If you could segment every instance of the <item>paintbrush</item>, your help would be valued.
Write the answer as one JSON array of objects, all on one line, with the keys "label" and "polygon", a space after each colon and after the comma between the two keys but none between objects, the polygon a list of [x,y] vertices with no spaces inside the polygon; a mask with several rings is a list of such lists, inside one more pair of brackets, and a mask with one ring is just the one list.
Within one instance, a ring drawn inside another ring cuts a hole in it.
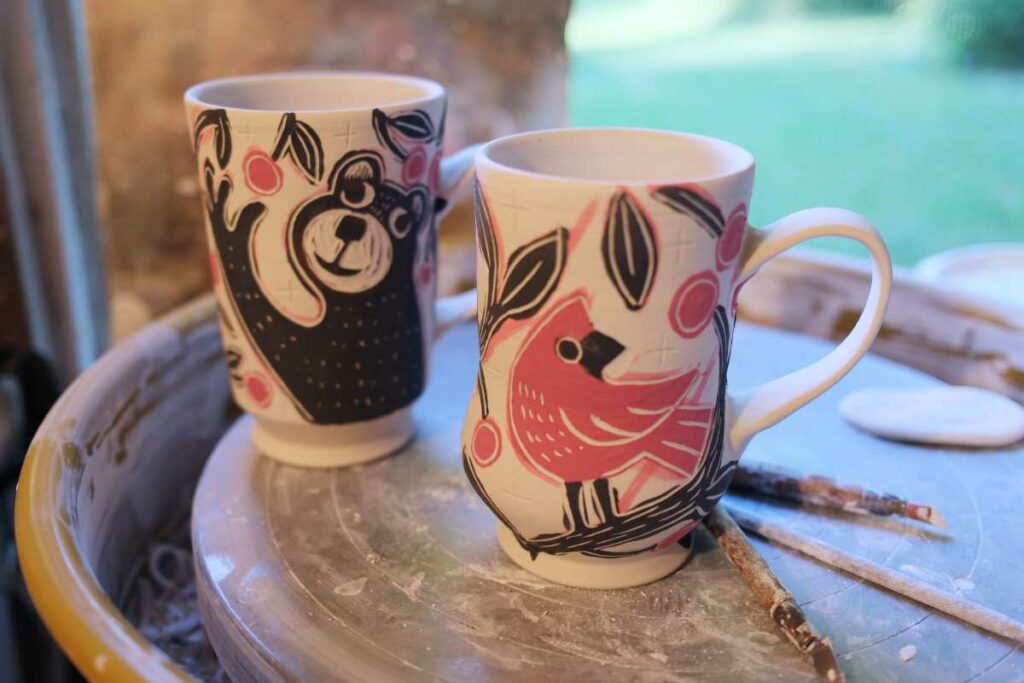
[{"label": "paintbrush", "polygon": [[740,527],[766,539],[797,551],[832,567],[866,580],[900,595],[945,613],[994,634],[1020,642],[1024,642],[1024,624],[1001,613],[911,578],[905,574],[866,559],[855,556],[819,540],[811,538],[774,524],[759,516],[740,511],[731,505],[728,510]]},{"label": "paintbrush", "polygon": [[947,524],[934,506],[911,502],[890,494],[874,492],[860,487],[838,484],[832,479],[817,475],[801,475],[781,468],[755,463],[745,462],[737,466],[729,489],[731,493],[750,494],[839,511],[864,515],[899,516],[933,525],[940,528],[947,528]]},{"label": "paintbrush", "polygon": [[830,641],[817,632],[791,594],[777,578],[721,504],[717,505],[703,522],[715,538],[718,544],[761,604],[768,610],[770,617],[801,654],[810,657],[817,671],[824,680],[836,683],[845,679]]}]

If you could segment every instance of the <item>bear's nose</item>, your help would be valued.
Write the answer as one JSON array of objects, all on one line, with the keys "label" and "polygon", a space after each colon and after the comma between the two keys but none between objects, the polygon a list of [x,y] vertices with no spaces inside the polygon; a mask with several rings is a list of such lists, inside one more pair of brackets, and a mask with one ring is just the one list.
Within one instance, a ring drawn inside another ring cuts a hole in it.
[{"label": "bear's nose", "polygon": [[365,219],[352,215],[347,215],[339,222],[335,233],[337,238],[343,242],[349,243],[360,240],[365,234],[367,225]]}]

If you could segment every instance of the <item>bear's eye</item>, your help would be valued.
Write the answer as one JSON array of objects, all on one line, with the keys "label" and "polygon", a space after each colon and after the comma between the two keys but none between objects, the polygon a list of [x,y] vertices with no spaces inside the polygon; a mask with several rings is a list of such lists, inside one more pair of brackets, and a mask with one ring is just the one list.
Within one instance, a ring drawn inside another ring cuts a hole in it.
[{"label": "bear's eye", "polygon": [[393,234],[398,238],[404,238],[416,224],[416,216],[409,211],[403,208],[395,208],[389,216],[389,226]]},{"label": "bear's eye", "polygon": [[374,186],[369,182],[359,179],[350,179],[343,182],[342,187],[342,201],[351,208],[360,209],[370,205],[374,201],[376,192]]},{"label": "bear's eye", "polygon": [[576,363],[580,361],[582,357],[582,347],[579,341],[573,338],[566,337],[558,340],[556,346],[557,355],[564,361],[568,363]]}]

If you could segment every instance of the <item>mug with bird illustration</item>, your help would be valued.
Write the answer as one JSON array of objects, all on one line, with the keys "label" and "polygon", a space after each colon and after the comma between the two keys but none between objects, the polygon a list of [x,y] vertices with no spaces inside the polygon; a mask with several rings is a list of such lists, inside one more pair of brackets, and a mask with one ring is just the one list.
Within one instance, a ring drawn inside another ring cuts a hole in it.
[{"label": "mug with bird illustration", "polygon": [[[724,494],[740,454],[750,438],[812,400],[848,372],[877,336],[888,297],[892,265],[878,232],[861,216],[838,209],[816,209],[795,213],[760,231],[747,223],[754,176],[753,155],[732,143],[695,135],[641,129],[566,129],[519,134],[493,141],[477,152],[475,193],[480,369],[462,434],[462,462],[472,486],[498,519],[498,544],[521,567],[560,584],[599,588],[635,586],[662,578],[681,566],[690,552],[690,533]],[[765,261],[803,240],[828,235],[859,240],[872,254],[874,273],[864,312],[848,337],[830,355],[803,369],[735,395],[725,389],[738,292]]]}]

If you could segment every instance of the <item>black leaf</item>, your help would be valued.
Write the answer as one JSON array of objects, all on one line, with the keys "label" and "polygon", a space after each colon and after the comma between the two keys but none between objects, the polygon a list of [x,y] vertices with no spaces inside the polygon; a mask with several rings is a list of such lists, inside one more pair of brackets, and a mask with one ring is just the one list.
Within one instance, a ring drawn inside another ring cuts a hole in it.
[{"label": "black leaf", "polygon": [[437,141],[439,146],[443,145],[446,130],[446,126],[448,103],[447,96],[446,94],[444,101],[437,134]]},{"label": "black leaf", "polygon": [[322,179],[324,171],[324,156],[321,142],[318,134],[310,125],[297,119],[295,113],[287,113],[282,118],[278,131],[278,136],[272,156],[275,161],[286,155],[290,157],[302,171],[310,183],[317,183]]},{"label": "black leaf", "polygon": [[495,327],[504,318],[523,319],[532,316],[548,299],[556,288],[564,267],[567,253],[568,228],[560,227],[516,249],[510,256],[495,313]]},{"label": "black leaf", "polygon": [[294,129],[297,118],[294,113],[286,113],[279,123],[277,137],[274,150],[271,156],[276,161],[280,159],[286,153],[291,141],[291,136]]},{"label": "black leaf", "polygon": [[[513,252],[506,267],[500,295],[493,294],[497,288],[496,246],[489,214],[478,182],[475,187],[478,235],[484,260],[488,263],[489,295],[480,316],[479,335],[481,359],[486,353],[491,339],[506,319],[523,319],[534,315],[547,301],[556,289],[566,262],[569,230],[564,227],[558,228],[520,247]],[[486,418],[489,410],[486,384],[481,370],[478,376],[478,391],[482,413]]]},{"label": "black leaf", "polygon": [[225,175],[218,180],[214,166],[207,158],[204,162],[204,176],[206,188],[206,195],[205,199],[207,210],[212,217],[217,216],[222,222],[226,221],[226,205],[232,189],[230,178]]},{"label": "black leaf", "polygon": [[228,367],[232,370],[236,370],[241,365],[242,359],[242,354],[238,351],[232,348],[225,348],[225,355]]},{"label": "black leaf", "polygon": [[[228,331],[231,336],[235,336],[235,329],[230,317],[226,313],[218,299],[216,305],[220,321]],[[239,363],[241,359],[241,355],[239,353]],[[230,356],[228,356],[229,362],[229,368],[230,366]]]},{"label": "black leaf", "polygon": [[214,189],[215,171],[213,166],[208,159],[205,160],[203,165],[204,171],[204,180],[207,197],[212,201],[213,201],[215,193]]},{"label": "black leaf", "polygon": [[381,144],[388,148],[400,161],[404,161],[408,153],[392,138],[389,129],[390,120],[384,112],[378,109],[374,109],[372,115],[372,124],[377,137]]},{"label": "black leaf", "polygon": [[[230,377],[232,382],[242,382],[242,376],[239,372],[239,369],[242,365],[242,353],[232,348],[228,347],[224,349],[224,357],[227,361],[227,376]],[[225,325],[229,325],[222,309],[221,312],[221,318]],[[216,308],[220,308],[219,302]]]},{"label": "black leaf", "polygon": [[304,164],[303,168],[312,173],[317,181],[322,179],[324,171],[324,156],[321,142],[319,136],[313,127],[302,121],[297,121],[296,125],[294,149],[302,148],[304,157],[309,160],[308,164]]},{"label": "black leaf", "polygon": [[200,138],[206,128],[213,125],[215,129],[215,155],[221,169],[225,168],[230,160],[232,148],[230,125],[226,111],[222,109],[211,109],[202,111],[197,118],[194,133],[194,145],[198,150]]},{"label": "black leaf", "polygon": [[724,227],[724,218],[719,207],[712,201],[693,189],[681,186],[665,186],[652,191],[652,195],[655,199],[676,211],[691,216],[713,237],[717,237],[722,234]]},{"label": "black leaf", "polygon": [[396,130],[409,139],[421,142],[426,142],[431,140],[434,135],[434,127],[428,114],[422,110],[413,110],[413,111],[401,114],[390,119],[390,123]]},{"label": "black leaf", "polygon": [[[489,403],[487,387],[483,374],[482,360],[478,367],[477,384],[477,390],[478,397],[481,407],[481,413],[483,418],[486,418],[489,414]],[[484,350],[481,349],[481,358]]]},{"label": "black leaf", "polygon": [[487,308],[494,304],[497,294],[497,277],[498,273],[496,240],[490,215],[479,181],[475,181],[474,186],[474,210],[478,244],[486,267],[488,275]]},{"label": "black leaf", "polygon": [[605,267],[608,274],[627,307],[631,310],[639,310],[645,304],[652,289],[657,269],[658,258],[656,239],[654,229],[632,195],[624,191],[619,191],[611,199],[604,233],[602,239],[602,251]]}]

